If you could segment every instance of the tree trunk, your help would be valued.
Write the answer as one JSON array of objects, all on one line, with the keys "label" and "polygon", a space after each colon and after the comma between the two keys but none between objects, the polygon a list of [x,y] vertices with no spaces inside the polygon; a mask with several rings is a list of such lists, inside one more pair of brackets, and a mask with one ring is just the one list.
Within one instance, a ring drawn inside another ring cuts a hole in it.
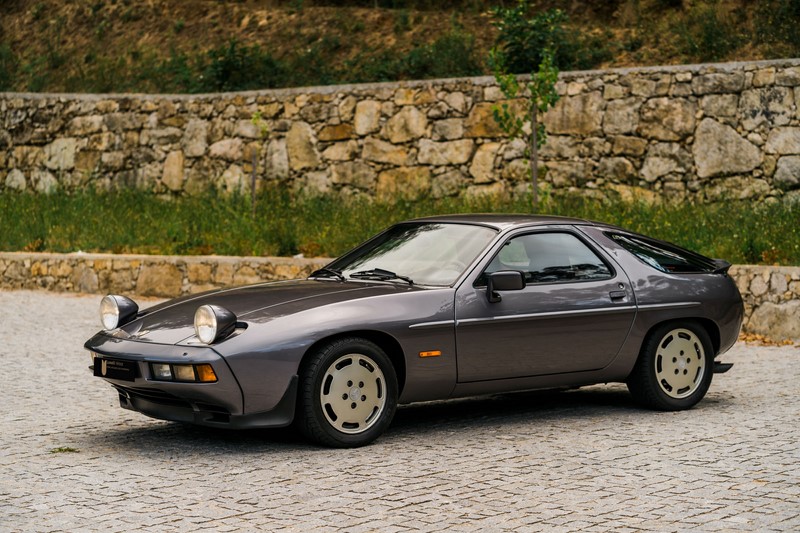
[{"label": "tree trunk", "polygon": [[531,124],[532,130],[530,148],[530,156],[529,160],[531,165],[532,191],[532,201],[533,213],[538,212],[538,145],[537,138],[538,128],[536,106],[534,105],[531,112]]}]

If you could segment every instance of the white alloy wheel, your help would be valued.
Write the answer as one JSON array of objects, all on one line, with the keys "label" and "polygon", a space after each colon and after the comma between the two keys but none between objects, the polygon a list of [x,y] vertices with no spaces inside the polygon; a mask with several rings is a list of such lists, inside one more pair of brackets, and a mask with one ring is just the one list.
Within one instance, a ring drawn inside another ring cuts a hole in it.
[{"label": "white alloy wheel", "polygon": [[334,429],[347,434],[359,434],[371,428],[380,418],[386,404],[386,379],[378,364],[366,354],[350,353],[337,358],[325,371],[319,392],[319,399],[325,419]]},{"label": "white alloy wheel", "polygon": [[696,391],[703,381],[704,373],[708,371],[706,363],[706,356],[703,344],[697,335],[693,331],[681,328],[669,331],[659,342],[654,363],[657,383],[663,392],[671,398],[680,399],[688,397]]}]

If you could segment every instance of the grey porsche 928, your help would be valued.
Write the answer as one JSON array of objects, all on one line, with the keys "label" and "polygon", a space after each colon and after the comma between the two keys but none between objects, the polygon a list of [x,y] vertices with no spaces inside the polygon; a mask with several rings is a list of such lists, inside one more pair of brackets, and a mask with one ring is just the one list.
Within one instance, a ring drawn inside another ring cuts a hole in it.
[{"label": "grey porsche 928", "polygon": [[293,423],[310,439],[326,446],[353,447],[370,443],[388,429],[398,404],[503,392],[624,382],[640,405],[659,410],[683,410],[696,405],[708,391],[714,373],[726,372],[731,365],[714,360],[736,342],[743,316],[742,298],[728,272],[730,264],[609,225],[571,218],[513,215],[467,215],[424,218],[396,224],[302,280],[271,282],[177,298],[141,311],[130,298],[110,294],[101,301],[102,330],[84,344],[91,353],[93,373],[116,388],[121,406],[155,418],[228,428],[283,427]]}]

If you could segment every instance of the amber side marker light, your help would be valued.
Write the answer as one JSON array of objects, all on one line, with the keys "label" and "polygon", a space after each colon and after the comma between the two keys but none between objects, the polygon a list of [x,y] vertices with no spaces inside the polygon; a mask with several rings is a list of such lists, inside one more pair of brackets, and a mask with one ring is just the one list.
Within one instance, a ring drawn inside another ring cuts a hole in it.
[{"label": "amber side marker light", "polygon": [[437,357],[442,355],[442,352],[439,350],[436,350],[432,351],[423,351],[419,352],[419,356],[423,358],[430,357]]}]

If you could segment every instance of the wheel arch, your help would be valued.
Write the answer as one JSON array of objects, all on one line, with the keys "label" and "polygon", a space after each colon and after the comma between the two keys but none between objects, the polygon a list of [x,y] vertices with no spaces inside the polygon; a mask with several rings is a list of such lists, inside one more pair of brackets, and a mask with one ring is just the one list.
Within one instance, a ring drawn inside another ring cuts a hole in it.
[{"label": "wheel arch", "polygon": [[384,332],[373,330],[353,330],[351,331],[341,332],[316,340],[304,353],[297,371],[301,373],[313,353],[322,346],[329,343],[343,338],[356,337],[367,340],[377,345],[386,353],[393,365],[396,373],[398,385],[398,397],[401,395],[405,385],[406,375],[406,368],[404,352],[399,342],[392,336]]},{"label": "wheel arch", "polygon": [[665,325],[669,324],[685,322],[693,322],[703,328],[708,335],[712,345],[712,350],[715,356],[719,353],[721,342],[720,330],[716,323],[708,318],[696,317],[681,317],[661,321],[653,324],[649,329],[644,337],[645,341],[642,342],[641,350],[645,343],[647,338],[649,338],[655,330]]}]

